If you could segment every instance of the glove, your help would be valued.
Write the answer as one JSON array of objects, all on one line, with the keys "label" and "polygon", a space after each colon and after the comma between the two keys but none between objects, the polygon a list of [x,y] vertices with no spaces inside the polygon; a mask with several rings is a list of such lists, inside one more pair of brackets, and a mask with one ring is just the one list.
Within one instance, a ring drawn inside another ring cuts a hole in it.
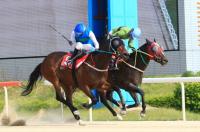
[{"label": "glove", "polygon": [[96,49],[97,48],[91,47],[90,50],[90,52],[94,52]]},{"label": "glove", "polygon": [[74,43],[70,40],[68,41],[70,45],[71,47],[73,44]]}]

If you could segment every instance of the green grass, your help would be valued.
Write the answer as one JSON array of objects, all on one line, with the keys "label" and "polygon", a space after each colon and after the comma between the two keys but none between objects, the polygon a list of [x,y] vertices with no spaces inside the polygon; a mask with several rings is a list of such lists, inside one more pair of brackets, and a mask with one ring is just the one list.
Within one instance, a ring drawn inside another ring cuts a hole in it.
[{"label": "green grass", "polygon": [[159,83],[157,84],[142,84],[141,87],[144,91],[145,93],[145,98],[147,101],[152,99],[155,98],[166,96],[172,96],[173,94],[173,92],[178,84],[174,83],[167,83],[169,84],[163,83],[159,84]]}]

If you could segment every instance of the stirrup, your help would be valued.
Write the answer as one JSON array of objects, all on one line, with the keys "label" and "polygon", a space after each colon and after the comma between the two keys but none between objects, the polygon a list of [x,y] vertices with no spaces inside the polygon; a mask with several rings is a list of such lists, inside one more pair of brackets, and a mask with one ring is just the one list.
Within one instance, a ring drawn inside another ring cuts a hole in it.
[{"label": "stirrup", "polygon": [[68,66],[73,63],[73,58],[71,59],[66,62],[67,63],[67,67]]}]

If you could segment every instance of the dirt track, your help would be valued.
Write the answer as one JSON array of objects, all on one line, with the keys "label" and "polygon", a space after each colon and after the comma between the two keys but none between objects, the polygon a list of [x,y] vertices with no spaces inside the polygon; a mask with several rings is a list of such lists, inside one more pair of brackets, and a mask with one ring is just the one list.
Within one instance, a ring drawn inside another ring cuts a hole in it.
[{"label": "dirt track", "polygon": [[137,121],[127,122],[125,121],[121,122],[118,121],[114,122],[94,122],[90,123],[85,121],[86,125],[84,126],[79,126],[77,123],[71,124],[27,124],[27,126],[14,127],[10,127],[0,126],[0,131],[3,132],[75,132],[73,131],[82,132],[148,132],[196,132],[200,132],[200,121],[186,121],[188,122],[180,121]]}]

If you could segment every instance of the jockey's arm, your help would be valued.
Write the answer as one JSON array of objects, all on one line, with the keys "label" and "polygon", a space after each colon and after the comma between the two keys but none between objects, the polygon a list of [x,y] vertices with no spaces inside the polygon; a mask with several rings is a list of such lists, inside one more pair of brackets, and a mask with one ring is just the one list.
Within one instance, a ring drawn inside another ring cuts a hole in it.
[{"label": "jockey's arm", "polygon": [[95,49],[99,49],[99,44],[93,32],[91,31],[90,30],[89,36],[93,43],[94,43],[95,47]]},{"label": "jockey's arm", "polygon": [[134,40],[130,38],[128,41],[128,47],[130,48],[134,48],[133,40],[134,42]]}]

